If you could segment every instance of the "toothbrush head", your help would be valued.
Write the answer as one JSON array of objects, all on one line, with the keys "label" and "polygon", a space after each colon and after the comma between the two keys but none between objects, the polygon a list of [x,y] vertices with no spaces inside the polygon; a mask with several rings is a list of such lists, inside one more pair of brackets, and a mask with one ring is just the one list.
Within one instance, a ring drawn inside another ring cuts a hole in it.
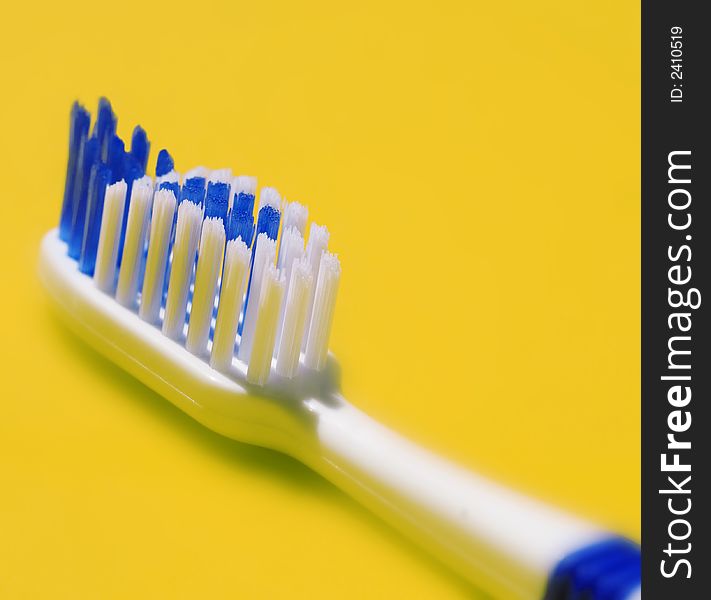
[{"label": "toothbrush head", "polygon": [[[120,154],[121,160],[102,161],[98,139],[87,184],[88,201],[75,192],[62,208],[63,222],[71,215],[82,227],[78,256],[69,252],[72,240],[63,240],[56,229],[45,236],[40,256],[40,275],[52,298],[77,331],[95,347],[209,427],[238,439],[284,450],[283,431],[293,431],[287,423],[308,421],[308,399],[335,397],[338,390],[338,366],[327,350],[340,274],[340,260],[327,250],[328,234],[325,227],[313,226],[304,249],[307,208],[297,203],[287,204],[283,219],[281,195],[273,188],[262,187],[255,220],[256,179],[248,176],[233,177],[230,169],[209,172],[201,166],[186,173],[182,186],[171,156],[163,149],[157,159],[156,180],[140,175],[147,135],[138,127],[130,150],[138,149],[138,157],[124,150],[123,143],[112,132],[107,159]],[[71,142],[69,174],[81,177],[82,143]],[[106,137],[116,120],[107,103],[103,103],[103,121],[93,128]],[[85,137],[88,125],[81,121],[75,128]],[[126,156],[136,167],[128,177]]]}]

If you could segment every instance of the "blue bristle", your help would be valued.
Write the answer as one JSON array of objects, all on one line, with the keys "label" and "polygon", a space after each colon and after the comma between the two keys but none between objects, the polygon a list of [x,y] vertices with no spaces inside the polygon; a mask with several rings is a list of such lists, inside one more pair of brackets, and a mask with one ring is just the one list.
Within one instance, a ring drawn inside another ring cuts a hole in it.
[{"label": "blue bristle", "polygon": [[247,246],[251,247],[255,229],[254,224],[254,218],[253,214],[255,198],[254,194],[240,192],[234,195],[233,205],[228,222],[228,239],[236,239],[240,236]]},{"label": "blue bristle", "polygon": [[174,161],[172,157],[166,149],[161,149],[158,155],[156,162],[156,167],[155,171],[156,177],[160,177],[167,174],[174,169]]},{"label": "blue bristle", "polygon": [[166,189],[172,191],[176,198],[178,198],[180,194],[180,186],[178,182],[164,181],[159,184],[159,189],[162,190]]},{"label": "blue bristle", "polygon": [[224,182],[209,182],[207,188],[205,200],[205,218],[212,217],[220,217],[225,225],[228,210],[230,189],[230,185]]},{"label": "blue bristle", "polygon": [[139,124],[134,129],[132,135],[130,152],[140,166],[142,171],[141,176],[145,174],[150,148],[150,144],[145,131]]},{"label": "blue bristle", "polygon": [[123,178],[126,182],[129,189],[134,181],[140,178],[145,174],[143,168],[131,153],[124,153],[124,159],[122,168]]},{"label": "blue bristle", "polygon": [[180,202],[187,199],[191,201],[199,206],[203,205],[205,198],[205,191],[206,179],[202,177],[193,177],[186,180],[185,181],[182,187],[179,199]]},{"label": "blue bristle", "polygon": [[276,240],[278,234],[280,221],[280,211],[269,205],[265,205],[259,210],[256,235],[262,233],[266,233],[269,238],[273,240]]},{"label": "blue bristle", "polygon": [[68,255],[76,260],[80,257],[86,213],[90,174],[92,165],[99,160],[100,146],[99,140],[95,137],[91,137],[82,145],[76,179],[74,193],[73,210],[71,232],[68,247]]},{"label": "blue bristle", "polygon": [[227,232],[227,240],[233,240],[240,237],[248,247],[251,247],[254,230],[254,217],[250,212],[238,211],[234,206],[229,214]]},{"label": "blue bristle", "polygon": [[92,134],[92,137],[98,138],[100,145],[100,157],[103,162],[107,162],[108,158],[110,142],[116,131],[117,120],[114,114],[110,103],[108,99],[102,97],[99,101],[97,116]]},{"label": "blue bristle", "polygon": [[114,183],[123,179],[125,147],[123,141],[118,136],[114,135],[111,139],[109,146],[109,151],[107,164],[111,171],[111,183]]},{"label": "blue bristle", "polygon": [[132,187],[134,181],[141,178],[144,174],[144,170],[134,157],[129,153],[125,153],[122,169],[123,178],[126,182],[127,186],[127,195],[125,205],[124,217],[127,217]]},{"label": "blue bristle", "polygon": [[95,264],[100,232],[106,188],[111,178],[111,170],[106,164],[97,163],[92,166],[89,182],[89,192],[87,208],[87,213],[80,257],[78,266],[80,271],[90,276],[94,275]]},{"label": "blue bristle", "polygon": [[243,192],[240,192],[234,195],[233,203],[235,210],[239,213],[248,213],[252,216],[254,211],[255,195]]},{"label": "blue bristle", "polygon": [[86,141],[90,122],[90,116],[87,110],[75,101],[70,112],[70,123],[69,146],[64,196],[60,218],[59,233],[60,239],[66,242],[70,241],[74,208],[74,192],[81,169],[80,156],[82,148]]},{"label": "blue bristle", "polygon": [[124,153],[123,175],[127,185],[127,190],[124,209],[121,233],[119,239],[118,253],[117,260],[117,264],[120,265],[124,245],[128,214],[133,182],[143,176],[145,171],[134,156],[130,153]]}]

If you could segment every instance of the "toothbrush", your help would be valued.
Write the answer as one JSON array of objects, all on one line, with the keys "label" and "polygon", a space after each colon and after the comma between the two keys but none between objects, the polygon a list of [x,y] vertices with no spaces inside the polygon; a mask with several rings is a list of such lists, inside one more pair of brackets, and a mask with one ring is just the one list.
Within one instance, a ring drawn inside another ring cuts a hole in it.
[{"label": "toothbrush", "polygon": [[[562,600],[634,600],[641,597],[639,548],[634,543],[454,465],[390,431],[347,402],[339,390],[339,367],[327,348],[341,271],[338,257],[328,251],[328,230],[312,224],[304,250],[305,208],[281,220],[287,229],[279,234],[279,195],[273,188],[262,188],[257,227],[253,237],[254,184],[236,183],[225,214],[223,193],[209,214],[195,190],[177,196],[170,187],[159,188],[145,175],[134,182],[130,195],[123,179],[105,185],[91,196],[100,209],[88,210],[81,196],[84,164],[81,148],[90,142],[86,113],[73,108],[67,183],[60,228],[48,232],[40,245],[39,276],[62,317],[89,344],[208,428],[233,439],[282,451],[305,463],[431,552],[478,587],[496,598]],[[98,244],[82,243],[79,257],[73,252],[70,222],[80,210],[84,233],[99,230]],[[98,140],[88,170],[105,171]],[[167,295],[162,294],[167,265],[171,263]],[[232,175],[222,171],[212,182],[225,183]],[[94,187],[115,177],[102,177]],[[140,282],[143,261],[146,273]],[[120,255],[120,239],[126,240]]]}]

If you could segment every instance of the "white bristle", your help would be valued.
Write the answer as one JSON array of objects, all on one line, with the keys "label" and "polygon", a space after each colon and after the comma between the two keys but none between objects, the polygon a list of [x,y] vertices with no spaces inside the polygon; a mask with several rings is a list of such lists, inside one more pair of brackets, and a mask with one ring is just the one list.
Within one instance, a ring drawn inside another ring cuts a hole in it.
[{"label": "white bristle", "polygon": [[297,202],[289,202],[284,209],[283,220],[283,231],[287,231],[288,228],[296,228],[302,236],[304,235],[306,222],[308,217],[308,208],[305,206]]},{"label": "white bristle", "polygon": [[[306,256],[311,266],[314,281],[318,281],[320,263],[322,254],[327,250],[329,238],[329,233],[325,226],[322,226],[312,223],[310,229],[309,237],[306,250]],[[309,331],[313,306],[313,300],[315,292],[315,286],[312,290],[308,305],[306,321],[306,331]],[[306,347],[306,339],[304,339],[302,349]]]},{"label": "white bristle", "polygon": [[[285,292],[285,297],[288,296],[291,274],[294,262],[304,256],[304,244],[302,236],[296,228],[288,228],[283,231],[279,250],[278,267],[284,272],[287,286]],[[281,308],[277,331],[277,348],[279,344],[285,308],[285,303],[283,303]]]},{"label": "white bristle", "polygon": [[147,257],[139,313],[140,317],[150,323],[154,323],[158,320],[164,285],[164,280],[167,263],[169,247],[176,204],[176,199],[172,191],[163,189],[155,192]]},{"label": "white bristle", "polygon": [[194,354],[201,355],[206,349],[209,335],[217,282],[220,274],[225,244],[225,232],[223,223],[220,218],[208,218],[203,221],[198,261],[186,342],[186,348]]},{"label": "white bristle", "polygon": [[304,241],[300,232],[296,228],[285,228],[282,234],[278,264],[279,268],[289,269],[294,260],[304,254]]},{"label": "white bristle", "polygon": [[274,348],[279,310],[284,296],[285,282],[284,275],[271,263],[266,266],[263,275],[262,289],[259,296],[257,317],[254,340],[248,364],[246,380],[255,385],[264,385],[269,376]]},{"label": "white bristle", "polygon": [[127,186],[126,181],[122,180],[106,187],[103,212],[95,266],[94,281],[98,288],[108,293],[112,293],[116,278],[116,270],[120,237],[122,229]]},{"label": "white bristle", "polygon": [[162,329],[164,334],[173,339],[178,339],[182,333],[185,321],[187,301],[197,249],[199,241],[202,221],[202,208],[190,201],[183,201],[178,208],[178,212],[171,270]]},{"label": "white bristle", "polygon": [[219,370],[227,370],[232,363],[240,314],[242,306],[251,257],[251,251],[241,239],[227,241],[225,253],[225,261],[222,282],[210,361],[211,366]]},{"label": "white bristle", "polygon": [[310,264],[303,256],[293,263],[291,271],[291,276],[287,281],[288,288],[286,293],[285,308],[279,341],[277,347],[276,371],[280,376],[291,378],[296,374],[306,323],[307,312],[313,286],[313,277]]},{"label": "white bristle", "polygon": [[209,174],[208,181],[214,183],[218,182],[231,184],[232,178],[232,170],[229,168],[225,168],[221,169],[215,170]]},{"label": "white bristle", "polygon": [[315,290],[312,314],[307,336],[304,363],[307,368],[319,370],[325,365],[328,354],[328,345],[335,308],[335,303],[341,272],[340,263],[336,255],[326,252],[321,255],[319,272]]},{"label": "white bristle", "polygon": [[122,305],[132,308],[135,304],[139,285],[140,269],[148,231],[151,208],[153,197],[153,182],[149,176],[145,176],[133,182],[129,207],[126,230],[116,293],[116,300]]},{"label": "white bristle", "polygon": [[206,167],[202,166],[197,166],[185,173],[184,180],[199,177],[207,179],[210,173],[210,172]]},{"label": "white bristle", "polygon": [[245,363],[249,363],[249,359],[254,339],[263,275],[267,265],[273,265],[275,261],[276,249],[276,242],[268,237],[266,233],[262,233],[256,238],[251,279],[249,283],[249,296],[244,316],[242,332],[238,354],[240,360]]},{"label": "white bristle", "polygon": [[176,170],[171,170],[171,171],[163,175],[156,178],[155,183],[155,187],[156,191],[159,188],[160,184],[165,182],[170,183],[180,183],[180,175]]},{"label": "white bristle", "polygon": [[234,194],[242,193],[255,195],[257,187],[257,178],[251,176],[241,175],[234,178],[232,186],[232,190]]},{"label": "white bristle", "polygon": [[281,210],[281,198],[277,190],[271,187],[264,187],[260,190],[259,205],[260,209],[265,206],[270,206],[277,210]]}]

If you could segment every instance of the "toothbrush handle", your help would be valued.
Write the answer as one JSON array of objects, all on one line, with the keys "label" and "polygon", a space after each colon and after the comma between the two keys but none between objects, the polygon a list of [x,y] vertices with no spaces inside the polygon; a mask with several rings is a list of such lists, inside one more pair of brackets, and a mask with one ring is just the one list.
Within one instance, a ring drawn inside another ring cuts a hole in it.
[{"label": "toothbrush handle", "polygon": [[[318,415],[317,433],[319,441],[317,456],[312,462],[314,468],[380,516],[426,547],[476,585],[501,598],[564,600],[579,591],[592,591],[591,599],[632,599],[639,589],[639,552],[635,544],[608,535],[587,523],[452,464],[397,435],[345,402],[334,406],[312,400],[311,410]],[[611,588],[610,594],[596,591]],[[587,581],[592,571],[594,581]]]}]

